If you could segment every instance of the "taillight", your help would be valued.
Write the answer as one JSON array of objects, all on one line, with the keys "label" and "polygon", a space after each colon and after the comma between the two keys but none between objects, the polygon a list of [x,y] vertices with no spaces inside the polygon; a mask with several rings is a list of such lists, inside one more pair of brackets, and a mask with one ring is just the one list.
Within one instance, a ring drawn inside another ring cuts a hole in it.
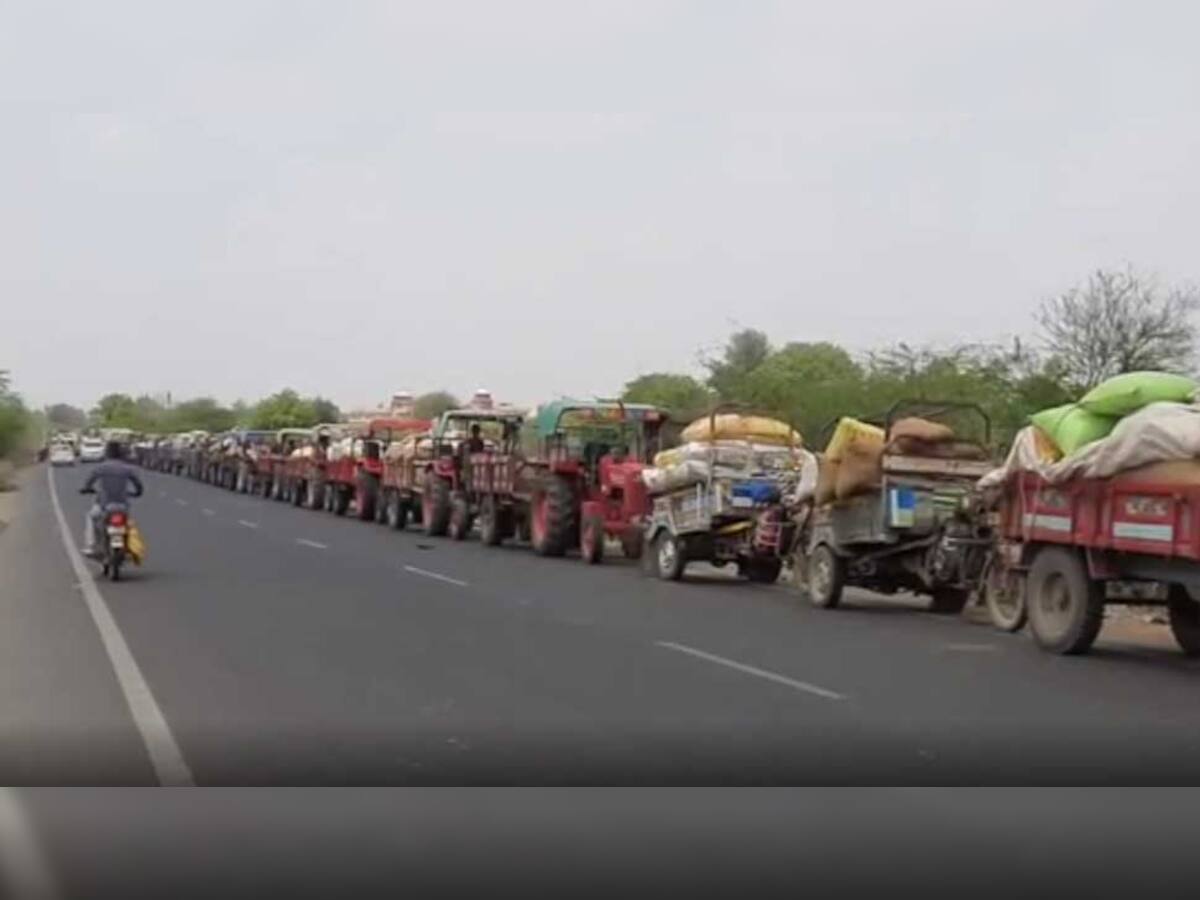
[{"label": "taillight", "polygon": [[115,512],[109,515],[109,524],[119,527],[125,526],[127,519],[125,514],[120,512]]}]

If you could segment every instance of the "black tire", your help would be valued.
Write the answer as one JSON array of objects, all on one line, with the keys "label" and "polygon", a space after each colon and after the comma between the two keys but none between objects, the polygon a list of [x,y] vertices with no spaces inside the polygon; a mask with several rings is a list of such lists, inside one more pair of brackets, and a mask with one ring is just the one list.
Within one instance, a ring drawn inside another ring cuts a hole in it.
[{"label": "black tire", "polygon": [[332,510],[336,516],[344,516],[348,510],[350,505],[352,493],[339,483],[333,486],[333,506]]},{"label": "black tire", "polygon": [[845,562],[826,544],[822,543],[815,546],[810,554],[797,550],[794,567],[797,587],[808,599],[810,604],[818,608],[832,609],[838,606],[842,597],[845,579]]},{"label": "black tire", "polygon": [[953,615],[960,614],[967,604],[970,594],[966,589],[951,587],[938,587],[933,590],[930,603],[929,611],[936,614],[945,615]]},{"label": "black tire", "polygon": [[324,512],[332,512],[334,504],[334,485],[331,483],[326,483],[323,486],[321,505]]},{"label": "black tire", "polygon": [[563,556],[569,548],[577,543],[579,530],[578,511],[576,504],[576,495],[573,484],[564,477],[551,476],[535,500],[544,506],[544,511],[532,510],[536,521],[541,521],[541,526],[533,529],[534,548],[541,555],[551,557]]},{"label": "black tire", "polygon": [[985,604],[993,627],[1003,632],[1014,633],[1022,629],[1027,621],[1026,586],[1025,575],[1009,569],[994,561],[989,563],[982,580],[982,588]]},{"label": "black tire", "polygon": [[299,507],[303,506],[307,493],[307,482],[297,480],[289,484],[287,488],[289,495],[289,499],[293,506]]},{"label": "black tire", "polygon": [[426,477],[425,490],[421,500],[428,506],[428,515],[422,514],[425,533],[430,536],[445,536],[448,531],[451,513],[451,491],[449,481],[431,473]]},{"label": "black tire", "polygon": [[481,543],[488,546],[497,546],[503,541],[503,534],[500,510],[493,496],[486,496],[481,503],[479,519]]},{"label": "black tire", "polygon": [[472,523],[468,501],[463,495],[456,495],[451,502],[451,512],[447,528],[447,535],[453,540],[460,541],[465,539],[469,534]]},{"label": "black tire", "polygon": [[360,473],[355,496],[357,519],[364,521],[373,521],[376,517],[376,508],[378,500],[379,480],[376,475],[368,473]]},{"label": "black tire", "polygon": [[749,560],[745,568],[745,575],[751,582],[765,584],[774,584],[778,579],[782,569],[782,560],[775,558]]},{"label": "black tire", "polygon": [[654,551],[652,555],[655,574],[662,580],[677,581],[681,579],[687,562],[687,549],[684,540],[673,535],[665,529],[658,534],[654,544]]},{"label": "black tire", "polygon": [[118,582],[120,579],[120,573],[123,560],[122,552],[118,551],[111,554],[106,566],[109,579],[113,582]]},{"label": "black tire", "polygon": [[402,530],[407,523],[408,515],[408,506],[398,490],[389,490],[386,495],[385,510],[385,517],[388,527],[394,530]]},{"label": "black tire", "polygon": [[318,480],[306,480],[304,483],[303,506],[310,510],[318,510],[323,509],[326,496],[324,485]]},{"label": "black tire", "polygon": [[1061,655],[1085,654],[1096,639],[1103,621],[1104,595],[1103,585],[1090,580],[1081,557],[1076,553],[1059,547],[1046,547],[1041,550],[1034,560],[1028,575],[1027,605],[1030,629],[1037,644],[1044,650]]},{"label": "black tire", "polygon": [[1186,588],[1181,585],[1175,584],[1169,587],[1167,601],[1170,626],[1172,633],[1184,654],[1190,656],[1200,655],[1200,603],[1192,599]]},{"label": "black tire", "polygon": [[581,557],[585,563],[592,564],[602,563],[604,556],[605,534],[603,517],[596,515],[587,516],[581,523],[580,530],[580,549]]}]

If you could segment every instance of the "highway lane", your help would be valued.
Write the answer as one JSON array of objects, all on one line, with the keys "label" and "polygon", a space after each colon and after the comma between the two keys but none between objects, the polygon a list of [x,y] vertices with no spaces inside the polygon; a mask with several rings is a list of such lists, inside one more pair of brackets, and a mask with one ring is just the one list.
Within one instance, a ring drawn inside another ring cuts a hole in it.
[{"label": "highway lane", "polygon": [[[1200,716],[1194,710],[1195,663],[1167,651],[1137,652],[1111,643],[1093,658],[1063,660],[1040,653],[1026,639],[856,595],[851,609],[824,612],[801,606],[787,587],[764,588],[708,576],[673,585],[643,577],[625,561],[589,568],[577,560],[543,560],[521,547],[496,549],[435,539],[238,495],[184,479],[146,473],[148,495],[136,508],[151,546],[149,566],[101,590],[198,783],[678,782],[863,781],[889,782],[1157,780],[1196,772]],[[80,522],[87,500],[72,491],[83,473],[64,469],[54,473],[69,521]],[[29,484],[33,507],[50,503],[42,475]],[[52,631],[38,638],[52,657],[59,648]],[[32,567],[50,573],[57,561],[44,553]],[[113,677],[93,658],[99,684]]]}]

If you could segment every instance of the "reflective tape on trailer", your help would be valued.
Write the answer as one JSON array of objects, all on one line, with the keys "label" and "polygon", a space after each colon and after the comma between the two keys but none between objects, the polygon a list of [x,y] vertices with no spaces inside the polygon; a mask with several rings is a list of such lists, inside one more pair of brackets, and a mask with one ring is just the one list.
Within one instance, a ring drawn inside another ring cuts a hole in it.
[{"label": "reflective tape on trailer", "polygon": [[1025,528],[1035,528],[1068,533],[1073,529],[1070,516],[1061,516],[1027,513],[1023,517],[1023,524]]},{"label": "reflective tape on trailer", "polygon": [[1125,522],[1113,522],[1113,537],[1142,540],[1171,542],[1174,538],[1174,531],[1172,526],[1168,524],[1160,524]]}]

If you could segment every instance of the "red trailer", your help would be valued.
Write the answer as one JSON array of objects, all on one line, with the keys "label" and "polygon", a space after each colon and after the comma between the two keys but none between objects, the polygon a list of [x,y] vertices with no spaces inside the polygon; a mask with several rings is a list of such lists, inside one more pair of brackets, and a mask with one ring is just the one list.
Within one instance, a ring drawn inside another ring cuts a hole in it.
[{"label": "red trailer", "polygon": [[1047,651],[1063,654],[1085,653],[1100,631],[1106,603],[1130,603],[1130,595],[1142,595],[1136,602],[1166,602],[1174,636],[1186,654],[1200,654],[1200,605],[1192,596],[1200,596],[1200,484],[1160,483],[1119,475],[1103,479],[1078,479],[1052,485],[1031,471],[1015,472],[1003,485],[996,516],[996,550],[983,578],[989,609],[1001,611],[999,625],[1015,630],[1026,612],[1036,642]]},{"label": "red trailer", "polygon": [[360,424],[352,441],[349,455],[325,462],[324,481],[325,485],[324,508],[338,515],[344,515],[353,504],[358,519],[383,521],[386,504],[379,502],[385,497],[385,488],[389,473],[383,457],[384,451],[389,443],[412,433],[428,431],[431,423],[426,419],[412,419],[379,418]]}]

